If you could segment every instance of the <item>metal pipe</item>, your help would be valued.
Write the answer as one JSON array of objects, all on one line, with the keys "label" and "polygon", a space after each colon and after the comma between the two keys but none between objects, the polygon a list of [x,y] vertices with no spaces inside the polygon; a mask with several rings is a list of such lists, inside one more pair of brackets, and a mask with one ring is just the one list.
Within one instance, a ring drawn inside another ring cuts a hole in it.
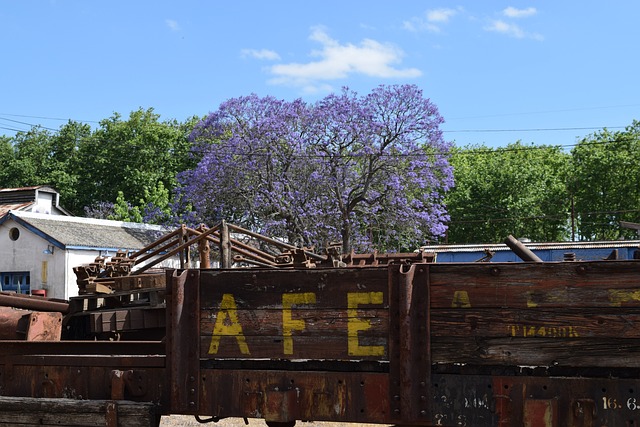
[{"label": "metal pipe", "polygon": [[526,262],[536,262],[541,263],[544,261],[536,255],[523,244],[511,235],[509,235],[504,242],[520,259]]},{"label": "metal pipe", "polygon": [[70,303],[58,300],[53,300],[41,297],[33,297],[29,296],[4,292],[0,292],[0,306],[11,307],[37,311],[50,312],[60,312],[65,314],[69,312],[69,304]]}]

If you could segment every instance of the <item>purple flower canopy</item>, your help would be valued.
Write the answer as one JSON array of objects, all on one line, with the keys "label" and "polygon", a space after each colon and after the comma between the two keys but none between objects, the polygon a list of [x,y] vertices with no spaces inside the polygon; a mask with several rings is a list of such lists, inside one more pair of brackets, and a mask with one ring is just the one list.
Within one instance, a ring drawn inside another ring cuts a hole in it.
[{"label": "purple flower canopy", "polygon": [[364,97],[346,88],[339,94],[332,94],[313,104],[308,104],[299,99],[291,102],[253,95],[228,100],[196,126],[191,135],[194,153],[201,160],[194,169],[180,175],[181,199],[191,205],[201,220],[209,223],[223,219],[250,227],[263,233],[284,238],[297,245],[322,247],[330,242],[341,241],[344,250],[404,250],[422,245],[425,239],[443,236],[448,218],[441,196],[454,184],[449,159],[451,144],[444,141],[439,126],[443,121],[436,108],[415,85],[380,86]]}]

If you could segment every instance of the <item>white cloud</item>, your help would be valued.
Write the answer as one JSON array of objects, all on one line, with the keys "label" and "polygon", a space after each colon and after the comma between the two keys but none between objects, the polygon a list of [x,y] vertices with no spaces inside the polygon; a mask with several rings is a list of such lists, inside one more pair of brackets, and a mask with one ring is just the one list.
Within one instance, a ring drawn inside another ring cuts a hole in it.
[{"label": "white cloud", "polygon": [[167,19],[166,18],[165,23],[170,30],[175,32],[180,31],[181,28],[180,27],[177,21],[171,19]]},{"label": "white cloud", "polygon": [[510,18],[520,18],[532,16],[538,13],[535,7],[531,7],[524,9],[518,9],[510,6],[503,10],[503,15]]},{"label": "white cloud", "polygon": [[464,10],[460,7],[455,9],[447,8],[443,8],[427,10],[423,16],[415,17],[403,22],[403,28],[409,31],[414,32],[424,31],[424,30],[437,33],[441,32],[441,25],[446,24],[457,14]]},{"label": "white cloud", "polygon": [[450,9],[441,8],[427,11],[427,20],[430,22],[434,22],[445,23],[449,21],[451,17],[458,13],[456,9]]},{"label": "white cloud", "polygon": [[501,20],[494,20],[491,24],[485,27],[484,30],[495,32],[516,38],[521,39],[527,38],[540,41],[544,40],[544,38],[541,34],[535,33],[529,33],[525,32],[522,28],[515,24],[506,22]]},{"label": "white cloud", "polygon": [[283,84],[296,86],[302,88],[307,92],[318,90],[324,90],[329,87],[324,82],[347,78],[351,75],[356,74],[381,78],[413,78],[422,75],[421,71],[415,68],[397,68],[393,65],[400,63],[404,54],[398,47],[388,44],[365,38],[358,46],[350,43],[342,44],[332,38],[321,28],[315,28],[310,35],[310,39],[321,44],[321,49],[312,51],[310,56],[318,58],[318,60],[304,63],[290,63],[274,65],[268,69],[275,77],[269,81],[274,84]]},{"label": "white cloud", "polygon": [[519,38],[525,38],[525,32],[518,26],[514,24],[507,23],[501,20],[494,20],[489,26],[485,27],[486,30],[500,33],[508,35],[512,37]]},{"label": "white cloud", "polygon": [[263,60],[271,60],[271,61],[280,59],[280,55],[276,52],[271,50],[265,49],[258,50],[254,49],[243,49],[241,52],[241,56],[244,58],[251,58]]}]

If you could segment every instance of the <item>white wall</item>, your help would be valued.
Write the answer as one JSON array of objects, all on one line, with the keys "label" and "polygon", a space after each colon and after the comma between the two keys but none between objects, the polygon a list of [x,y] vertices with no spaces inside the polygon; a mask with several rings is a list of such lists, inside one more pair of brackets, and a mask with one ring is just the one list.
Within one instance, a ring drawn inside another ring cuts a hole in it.
[{"label": "white wall", "polygon": [[[59,266],[64,264],[65,253],[58,248],[54,248],[53,254],[42,253],[48,248],[49,242],[8,218],[0,227],[0,272],[30,272],[31,290],[43,289],[47,290],[47,296],[65,298],[64,269]],[[19,232],[18,239],[12,240],[9,231],[14,228]]]},{"label": "white wall", "polygon": [[[68,299],[78,295],[78,290],[75,273],[72,268],[92,263],[100,254],[100,250],[82,249],[74,249],[64,250],[57,247],[53,247],[53,254],[46,254],[42,252],[53,246],[47,240],[22,226],[9,217],[0,227],[0,272],[30,272],[31,290],[46,289],[48,297],[64,299]],[[156,267],[166,267],[179,268],[179,262],[177,257],[172,257]],[[10,231],[13,227],[19,230],[19,238],[13,241],[10,237]]]}]

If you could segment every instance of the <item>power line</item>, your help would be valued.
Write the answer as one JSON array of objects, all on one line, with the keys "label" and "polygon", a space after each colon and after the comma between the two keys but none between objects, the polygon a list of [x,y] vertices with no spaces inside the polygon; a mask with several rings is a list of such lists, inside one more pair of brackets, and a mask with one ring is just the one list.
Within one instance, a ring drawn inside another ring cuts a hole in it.
[{"label": "power line", "polygon": [[538,132],[561,131],[590,130],[613,129],[625,129],[625,126],[615,126],[613,127],[578,127],[556,128],[546,128],[512,129],[474,129],[452,130],[443,130],[442,133],[490,133],[513,132]]},{"label": "power line", "polygon": [[447,120],[455,120],[478,119],[486,118],[505,117],[514,116],[533,115],[546,114],[566,112],[585,111],[606,109],[619,108],[639,107],[640,104],[630,104],[626,105],[603,106],[597,107],[588,107],[565,109],[552,110],[540,111],[535,111],[515,113],[502,113],[489,115],[473,116],[461,117],[447,118]]},{"label": "power line", "polygon": [[26,115],[15,114],[5,113],[0,113],[0,115],[5,116],[15,117],[32,118],[47,120],[66,121],[71,121],[87,123],[100,123],[99,121],[70,119],[71,118],[60,118],[40,116]]},{"label": "power line", "polygon": [[10,128],[2,126],[0,126],[0,129],[8,130],[14,132],[22,132],[23,130],[16,129],[14,128]]},{"label": "power line", "polygon": [[[512,221],[535,220],[549,220],[556,221],[565,220],[571,216],[568,212],[567,215],[562,217],[541,215],[533,216],[526,216],[502,218],[471,219],[464,219],[449,221],[448,224],[462,224],[485,223],[508,222]],[[606,211],[580,212],[576,212],[574,216],[583,218],[587,216],[596,215],[622,214],[629,213],[636,213],[640,212],[640,209],[626,209],[628,210]]]},{"label": "power line", "polygon": [[0,120],[2,120],[20,124],[27,125],[33,127],[31,128],[36,127],[49,130],[56,132],[59,130],[57,129],[50,128],[37,124],[29,123],[11,119],[0,117]]}]

